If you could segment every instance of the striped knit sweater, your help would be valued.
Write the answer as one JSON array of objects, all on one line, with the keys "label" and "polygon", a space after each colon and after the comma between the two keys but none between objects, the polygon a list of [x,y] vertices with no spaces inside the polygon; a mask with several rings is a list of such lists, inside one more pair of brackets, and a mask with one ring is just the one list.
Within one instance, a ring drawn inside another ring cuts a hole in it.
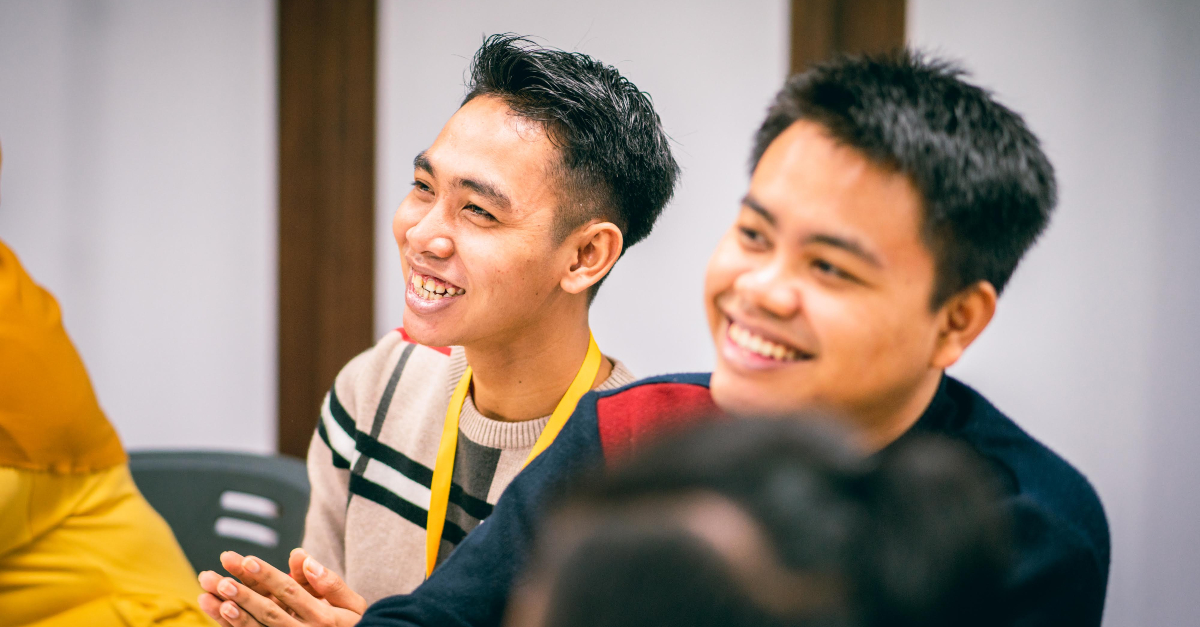
[{"label": "striped knit sweater", "polygon": [[[375,346],[351,360],[340,372],[323,404],[320,419],[308,453],[308,471],[312,489],[302,548],[343,577],[349,586],[371,602],[390,595],[410,592],[425,579],[425,530],[432,474],[449,399],[467,366],[463,348],[433,348],[412,343],[400,328],[384,336]],[[520,469],[550,416],[523,422],[502,422],[482,416],[468,395],[461,413],[459,436],[448,509],[438,559],[442,562],[462,539],[488,515],[506,487]],[[597,389],[612,389],[631,383],[635,377],[615,359],[613,372]]]}]

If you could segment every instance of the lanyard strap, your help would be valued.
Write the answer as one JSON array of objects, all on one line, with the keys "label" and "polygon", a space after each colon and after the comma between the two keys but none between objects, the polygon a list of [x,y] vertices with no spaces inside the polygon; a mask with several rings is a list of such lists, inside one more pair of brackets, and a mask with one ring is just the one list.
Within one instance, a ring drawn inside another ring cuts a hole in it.
[{"label": "lanyard strap", "polygon": [[[431,483],[431,492],[426,529],[426,577],[430,575],[435,567],[445,522],[459,430],[459,420],[462,408],[470,388],[472,370],[469,365],[453,392],[447,411]],[[527,465],[551,444],[565,425],[579,401],[591,388],[601,366],[601,354],[594,337],[589,332],[589,347],[581,368],[565,394],[558,404],[523,465]]]}]

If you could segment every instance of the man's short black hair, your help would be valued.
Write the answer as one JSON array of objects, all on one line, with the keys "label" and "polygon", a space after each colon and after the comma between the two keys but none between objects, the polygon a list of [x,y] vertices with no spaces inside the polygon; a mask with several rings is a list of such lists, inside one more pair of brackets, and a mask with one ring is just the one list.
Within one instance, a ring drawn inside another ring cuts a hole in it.
[{"label": "man's short black hair", "polygon": [[[606,476],[595,478],[558,497],[533,557],[551,583],[547,624],[568,627],[648,626],[795,627],[989,626],[999,623],[1002,586],[1010,564],[1009,520],[999,505],[997,481],[985,461],[965,445],[932,436],[911,436],[871,457],[865,457],[837,434],[813,428],[813,418],[719,420],[645,449]],[[695,532],[695,525],[714,498],[742,511],[750,526],[720,524],[723,548]],[[751,547],[761,541],[766,554]]]},{"label": "man's short black hair", "polygon": [[672,155],[666,135],[649,97],[613,68],[586,55],[538,46],[528,39],[512,34],[498,34],[487,37],[471,63],[468,91],[463,104],[481,95],[501,98],[518,116],[540,123],[562,154],[561,172],[567,197],[556,218],[556,233],[559,240],[590,219],[600,218],[613,222],[622,232],[626,249],[646,237],[673,194],[679,168]]},{"label": "man's short black hair", "polygon": [[907,50],[882,55],[838,57],[792,77],[779,93],[757,133],[751,167],[755,167],[773,139],[801,118],[818,123],[837,141],[861,152],[875,163],[907,175],[923,198],[923,237],[937,261],[932,305],[937,308],[953,294],[980,281],[989,281],[1000,293],[1022,257],[1044,229],[1057,199],[1054,171],[1039,142],[1020,116],[997,102],[988,91],[964,81],[965,71],[948,61]]}]

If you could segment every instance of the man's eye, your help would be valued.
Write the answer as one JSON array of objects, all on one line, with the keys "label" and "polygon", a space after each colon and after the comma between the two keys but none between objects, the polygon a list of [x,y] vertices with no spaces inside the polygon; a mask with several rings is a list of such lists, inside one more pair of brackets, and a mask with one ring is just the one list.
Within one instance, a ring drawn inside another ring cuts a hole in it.
[{"label": "man's eye", "polygon": [[746,243],[755,246],[764,246],[766,243],[766,239],[762,233],[754,229],[746,227],[739,227],[740,236]]},{"label": "man's eye", "polygon": [[495,221],[494,216],[484,209],[476,205],[469,204],[464,207],[464,210],[468,211],[475,215],[490,221]]},{"label": "man's eye", "polygon": [[412,183],[413,187],[421,191],[426,192],[430,192],[432,191],[430,187],[424,183],[418,180],[414,180]]},{"label": "man's eye", "polygon": [[851,280],[855,280],[855,278],[840,268],[822,259],[816,259],[812,262],[812,266],[817,272],[841,279]]}]

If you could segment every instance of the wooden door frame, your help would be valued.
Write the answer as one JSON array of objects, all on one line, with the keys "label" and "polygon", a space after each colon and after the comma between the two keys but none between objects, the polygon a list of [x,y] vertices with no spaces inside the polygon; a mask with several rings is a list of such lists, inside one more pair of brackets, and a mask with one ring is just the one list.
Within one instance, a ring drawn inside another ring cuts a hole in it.
[{"label": "wooden door frame", "polygon": [[377,25],[378,11],[376,0],[278,0],[279,214],[278,451],[304,458],[320,412],[321,402],[341,367],[358,353],[372,345],[374,338],[374,260]]},{"label": "wooden door frame", "polygon": [[828,58],[837,53],[868,53],[889,51],[905,45],[906,0],[791,0],[790,75],[802,71],[811,64]]}]

